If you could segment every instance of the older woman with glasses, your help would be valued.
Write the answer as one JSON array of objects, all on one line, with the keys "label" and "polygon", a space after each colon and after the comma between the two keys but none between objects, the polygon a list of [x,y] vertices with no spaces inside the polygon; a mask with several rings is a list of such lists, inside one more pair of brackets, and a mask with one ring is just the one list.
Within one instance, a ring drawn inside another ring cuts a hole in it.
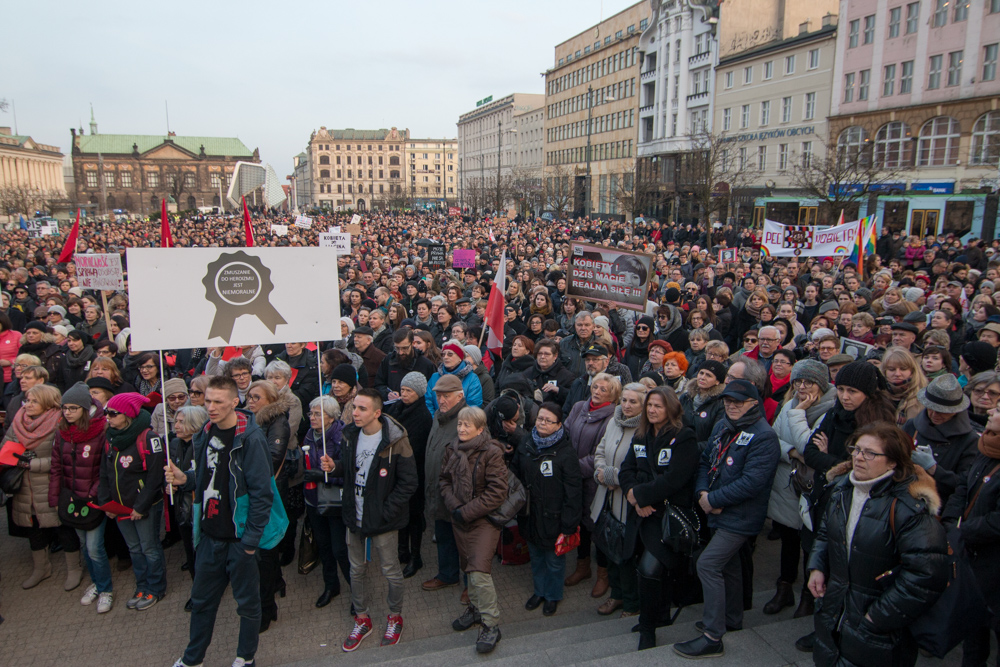
[{"label": "older woman with glasses", "polygon": [[1000,373],[993,371],[985,371],[972,376],[965,388],[965,393],[970,397],[969,418],[981,427],[985,427],[989,417],[988,413],[1000,404]]},{"label": "older woman with glasses", "polygon": [[12,374],[11,381],[4,386],[2,404],[7,412],[7,424],[21,404],[20,400],[12,403],[14,398],[22,394],[21,381],[22,375],[28,368],[35,367],[40,367],[41,363],[40,359],[36,356],[28,354],[18,354],[15,358],[13,365],[11,366]]},{"label": "older woman with glasses", "polygon": [[[174,434],[169,443],[169,458],[179,468],[183,470],[191,469],[194,456],[193,437],[202,430],[209,418],[205,407],[188,405],[178,408],[174,420]],[[193,542],[192,525],[193,494],[183,493],[175,497],[174,512],[185,551],[185,562],[181,568],[188,571],[193,581],[195,571],[195,551]],[[183,610],[191,612],[192,603],[189,597]]]}]

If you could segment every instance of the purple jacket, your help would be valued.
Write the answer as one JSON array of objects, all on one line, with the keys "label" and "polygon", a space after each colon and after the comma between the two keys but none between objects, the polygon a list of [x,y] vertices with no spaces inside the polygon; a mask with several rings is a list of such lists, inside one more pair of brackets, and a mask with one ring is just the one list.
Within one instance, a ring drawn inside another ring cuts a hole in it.
[{"label": "purple jacket", "polygon": [[[565,420],[564,425],[576,450],[583,479],[583,507],[588,508],[596,495],[597,484],[594,478],[594,457],[597,446],[604,435],[608,424],[613,417],[616,406],[612,403],[595,410],[590,410],[590,400],[584,400],[576,403]],[[593,523],[588,512],[585,512],[583,518],[586,528],[593,528]]]},{"label": "purple jacket", "polygon": [[[321,459],[323,455],[323,442],[322,437],[317,437],[315,432],[311,427],[305,436],[303,444],[303,451],[307,446],[305,482],[323,483],[324,477],[321,468]],[[326,432],[326,454],[335,461],[339,462],[341,453],[343,422],[338,419],[328,425]],[[314,485],[306,484],[303,491],[305,500],[308,505],[315,507],[317,503],[317,493]],[[343,477],[330,473],[328,482],[337,486],[343,486]]]}]

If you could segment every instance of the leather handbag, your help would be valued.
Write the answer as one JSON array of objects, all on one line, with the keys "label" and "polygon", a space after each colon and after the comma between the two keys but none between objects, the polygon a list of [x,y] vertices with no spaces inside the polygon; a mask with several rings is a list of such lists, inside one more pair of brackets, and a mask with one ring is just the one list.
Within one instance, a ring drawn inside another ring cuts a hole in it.
[{"label": "leather handbag", "polygon": [[633,520],[633,514],[628,511],[628,505],[623,502],[623,511],[624,517],[615,516],[611,500],[613,492],[609,491],[606,495],[604,504],[595,524],[593,532],[593,540],[597,546],[613,563],[620,565],[633,555],[637,533],[637,522]]},{"label": "leather handbag", "polygon": [[304,523],[302,532],[300,538],[298,552],[298,563],[297,567],[299,574],[306,575],[310,573],[319,563],[319,549],[314,537],[312,529],[308,521]]},{"label": "leather handbag", "polygon": [[665,501],[665,511],[662,521],[662,534],[661,541],[666,547],[679,555],[688,556],[693,556],[700,546],[700,539],[701,523],[696,509],[680,508]]},{"label": "leather handbag", "polygon": [[20,490],[22,483],[23,475],[26,469],[19,466],[0,466],[0,491],[9,496],[13,496]]},{"label": "leather handbag", "polygon": [[494,527],[502,529],[515,518],[527,500],[527,492],[524,486],[513,472],[508,468],[508,493],[506,498],[500,506],[487,515],[487,519]]},{"label": "leather handbag", "polygon": [[316,486],[317,502],[316,508],[318,513],[325,516],[337,513],[341,510],[343,503],[343,487],[332,484],[327,484],[319,481]]},{"label": "leather handbag", "polygon": [[79,498],[74,496],[70,489],[64,487],[60,491],[57,512],[61,523],[72,528],[87,531],[97,528],[104,520],[104,513],[89,506],[89,502],[97,503],[97,498]]}]

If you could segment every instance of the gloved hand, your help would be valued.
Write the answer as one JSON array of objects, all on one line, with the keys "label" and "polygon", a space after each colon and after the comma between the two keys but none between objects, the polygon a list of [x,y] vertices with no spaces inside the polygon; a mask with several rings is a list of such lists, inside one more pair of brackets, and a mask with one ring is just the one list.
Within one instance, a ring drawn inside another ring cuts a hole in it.
[{"label": "gloved hand", "polygon": [[455,509],[452,513],[453,523],[462,524],[464,523],[460,509]]},{"label": "gloved hand", "polygon": [[936,466],[936,460],[929,446],[918,446],[911,454],[911,458],[916,465],[918,465],[926,470]]}]

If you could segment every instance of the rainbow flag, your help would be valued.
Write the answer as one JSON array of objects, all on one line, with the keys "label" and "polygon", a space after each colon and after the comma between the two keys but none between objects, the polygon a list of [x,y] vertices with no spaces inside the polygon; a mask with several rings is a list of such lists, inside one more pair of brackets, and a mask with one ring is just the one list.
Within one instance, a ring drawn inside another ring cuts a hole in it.
[{"label": "rainbow flag", "polygon": [[864,280],[864,259],[866,255],[870,255],[875,253],[876,243],[876,234],[875,230],[877,218],[876,216],[869,216],[859,220],[859,230],[851,253],[847,261],[854,264],[857,268],[862,280]]}]

